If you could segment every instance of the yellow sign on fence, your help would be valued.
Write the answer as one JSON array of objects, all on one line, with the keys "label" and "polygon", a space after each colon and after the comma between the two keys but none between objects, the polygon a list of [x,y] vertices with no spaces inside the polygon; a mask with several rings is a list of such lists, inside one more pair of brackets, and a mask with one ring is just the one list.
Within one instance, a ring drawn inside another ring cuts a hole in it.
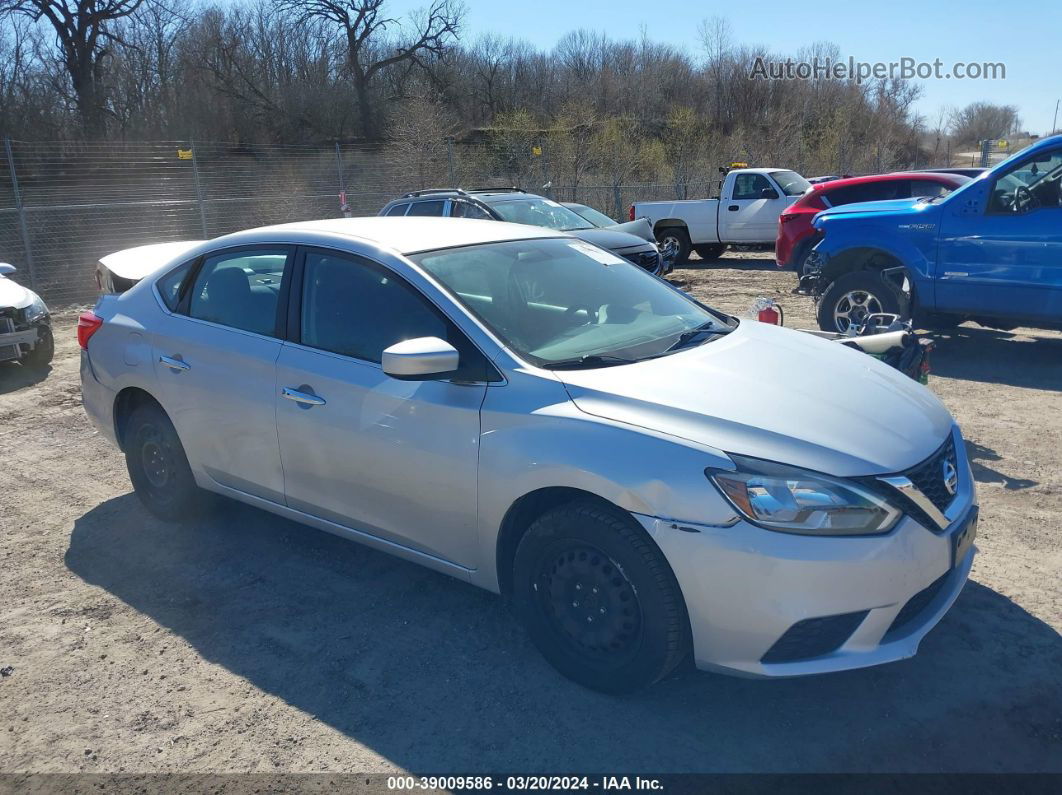
[{"label": "yellow sign on fence", "polygon": [[184,160],[189,160],[193,159],[193,151],[190,149],[185,150],[181,149],[177,149],[177,155],[179,159]]}]

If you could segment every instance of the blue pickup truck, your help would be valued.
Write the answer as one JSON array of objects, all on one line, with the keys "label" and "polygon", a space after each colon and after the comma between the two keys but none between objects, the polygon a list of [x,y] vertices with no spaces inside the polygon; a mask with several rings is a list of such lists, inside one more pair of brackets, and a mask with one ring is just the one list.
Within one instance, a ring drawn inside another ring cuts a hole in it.
[{"label": "blue pickup truck", "polygon": [[800,291],[817,297],[819,328],[840,333],[870,314],[884,312],[913,318],[924,328],[947,328],[968,319],[993,328],[1010,329],[1021,325],[1062,330],[1062,139],[1061,134],[1038,141],[947,196],[843,205],[819,213],[813,223],[821,239],[811,254]]}]

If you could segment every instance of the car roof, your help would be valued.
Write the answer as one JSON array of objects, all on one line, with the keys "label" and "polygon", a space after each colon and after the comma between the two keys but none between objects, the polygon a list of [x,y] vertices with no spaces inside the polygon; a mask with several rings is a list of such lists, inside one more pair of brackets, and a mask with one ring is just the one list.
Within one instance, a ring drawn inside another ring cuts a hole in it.
[{"label": "car roof", "polygon": [[498,221],[460,218],[372,216],[368,217],[329,219],[297,222],[245,230],[211,241],[212,246],[220,242],[230,245],[240,245],[259,241],[278,242],[282,241],[314,243],[324,237],[331,237],[338,241],[347,240],[365,241],[405,254],[429,250],[505,241],[569,236],[557,230]]},{"label": "car roof", "polygon": [[828,192],[841,188],[864,184],[902,180],[915,178],[943,183],[952,184],[956,187],[966,183],[967,178],[962,177],[962,175],[933,172],[891,172],[891,173],[843,178],[821,183],[812,184],[812,190],[818,192]]}]

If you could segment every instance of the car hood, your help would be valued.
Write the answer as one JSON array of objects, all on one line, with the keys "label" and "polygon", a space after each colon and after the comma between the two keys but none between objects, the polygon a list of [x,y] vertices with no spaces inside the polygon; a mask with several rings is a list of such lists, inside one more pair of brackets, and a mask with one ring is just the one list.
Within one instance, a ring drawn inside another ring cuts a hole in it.
[{"label": "car hood", "polygon": [[640,238],[648,242],[655,243],[655,235],[654,237],[652,226],[646,218],[640,218],[632,221],[625,222],[611,227],[603,227],[611,231],[628,233]]},{"label": "car hood", "polygon": [[839,476],[852,476],[899,472],[929,457],[943,443],[954,423],[948,412],[928,389],[865,353],[812,335],[746,320],[728,335],[678,353],[629,365],[574,371],[556,371],[576,406],[585,413],[665,433],[726,452],[781,462]]},{"label": "car hood", "polygon": [[0,276],[0,309],[7,309],[9,308],[20,309],[27,307],[32,303],[36,296],[32,291],[5,277]]},{"label": "car hood", "polygon": [[594,228],[582,230],[575,230],[568,232],[573,236],[601,247],[613,251],[620,251],[632,249],[649,250],[652,244],[642,238],[630,233],[616,230],[611,228]]},{"label": "car hood", "polygon": [[200,240],[193,241],[179,241],[144,245],[115,252],[102,257],[100,261],[111,273],[123,279],[138,281],[145,277],[204,242]]}]

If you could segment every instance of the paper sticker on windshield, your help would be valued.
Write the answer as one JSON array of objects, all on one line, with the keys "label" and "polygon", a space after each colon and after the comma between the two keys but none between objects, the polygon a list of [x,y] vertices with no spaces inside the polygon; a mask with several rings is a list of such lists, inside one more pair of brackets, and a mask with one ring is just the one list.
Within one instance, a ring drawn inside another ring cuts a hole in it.
[{"label": "paper sticker on windshield", "polygon": [[599,248],[583,241],[571,241],[568,246],[602,264],[609,265],[621,264],[625,262],[622,258],[608,251]]}]

